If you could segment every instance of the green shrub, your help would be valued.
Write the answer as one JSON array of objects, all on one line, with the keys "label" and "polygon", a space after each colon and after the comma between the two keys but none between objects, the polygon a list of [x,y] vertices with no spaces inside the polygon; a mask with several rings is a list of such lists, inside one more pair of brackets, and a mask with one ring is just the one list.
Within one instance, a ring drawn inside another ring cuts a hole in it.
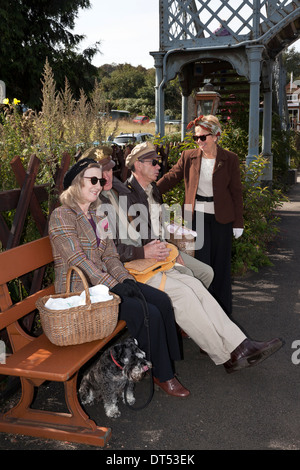
[{"label": "green shrub", "polygon": [[267,160],[261,157],[257,157],[246,169],[244,165],[241,168],[241,172],[243,187],[244,220],[244,233],[239,239],[233,239],[232,256],[232,270],[233,274],[242,274],[249,270],[257,271],[259,267],[271,264],[268,255],[268,249],[270,242],[274,239],[278,232],[278,225],[279,217],[275,215],[275,210],[279,208],[282,204],[287,199],[280,189],[276,189],[266,186],[260,184]]}]

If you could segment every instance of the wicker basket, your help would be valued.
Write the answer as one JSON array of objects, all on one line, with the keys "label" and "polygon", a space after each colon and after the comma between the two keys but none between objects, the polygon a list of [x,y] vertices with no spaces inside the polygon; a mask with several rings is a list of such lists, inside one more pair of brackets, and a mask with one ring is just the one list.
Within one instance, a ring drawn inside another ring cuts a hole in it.
[{"label": "wicker basket", "polygon": [[[118,320],[118,315],[120,299],[117,295],[110,293],[114,298],[112,300],[94,303],[91,303],[88,284],[81,270],[75,266],[70,268],[67,274],[66,287],[66,294],[61,294],[46,296],[37,300],[36,305],[39,311],[43,330],[48,339],[55,345],[62,346],[74,345],[105,338],[111,334],[115,328]],[[80,276],[84,286],[86,297],[86,305],[71,308],[63,310],[51,310],[45,307],[45,304],[49,298],[65,298],[81,294],[77,292],[70,293],[70,282],[72,270],[75,270]]]}]

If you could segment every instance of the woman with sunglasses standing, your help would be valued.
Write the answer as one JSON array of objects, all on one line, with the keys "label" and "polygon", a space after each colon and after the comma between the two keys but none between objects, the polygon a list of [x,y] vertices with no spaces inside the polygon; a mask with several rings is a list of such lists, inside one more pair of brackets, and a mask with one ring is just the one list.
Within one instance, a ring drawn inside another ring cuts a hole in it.
[{"label": "woman with sunglasses standing", "polygon": [[[185,397],[189,395],[189,391],[178,381],[174,374],[174,361],[181,359],[181,355],[172,305],[168,297],[165,293],[146,285],[135,282],[134,278],[130,275],[121,262],[112,238],[106,231],[106,225],[102,226],[103,217],[97,215],[96,209],[100,202],[99,195],[107,181],[102,177],[102,166],[90,158],[83,158],[71,167],[65,175],[63,184],[64,190],[60,196],[61,205],[52,212],[49,223],[49,235],[53,252],[55,273],[55,293],[64,293],[66,289],[66,280],[67,272],[70,266],[77,266],[82,270],[90,286],[104,284],[113,292],[121,297],[121,302],[119,308],[119,318],[126,321],[127,327],[132,337],[136,338],[140,348],[148,354],[150,345],[152,366],[154,378],[169,395],[180,397]],[[85,289],[80,277],[75,271],[71,278],[71,291],[79,292]],[[146,300],[148,312],[148,329],[145,323],[145,314],[143,305],[139,299],[142,293]]]},{"label": "woman with sunglasses standing", "polygon": [[[216,116],[208,115],[200,116],[190,123],[186,128],[194,130],[193,138],[199,148],[184,151],[175,166],[156,183],[162,195],[170,190],[183,179],[185,184],[185,204],[190,204],[193,212],[193,227],[203,239],[203,246],[195,251],[195,257],[213,268],[214,272],[214,278],[210,286],[209,290],[229,316],[232,312],[231,269],[231,258],[232,234],[237,238],[243,234],[243,207],[242,188],[238,155],[221,148],[217,143],[222,131],[220,123]],[[203,219],[203,228],[199,226]]]}]

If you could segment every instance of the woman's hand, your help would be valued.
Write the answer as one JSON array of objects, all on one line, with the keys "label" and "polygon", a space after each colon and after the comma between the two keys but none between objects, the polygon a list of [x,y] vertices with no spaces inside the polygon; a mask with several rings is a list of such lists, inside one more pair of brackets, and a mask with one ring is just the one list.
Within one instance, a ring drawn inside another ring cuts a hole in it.
[{"label": "woman's hand", "polygon": [[119,283],[109,290],[112,292],[118,295],[123,299],[125,297],[135,297],[142,298],[142,293],[138,285],[134,280],[130,279],[125,279],[123,283]]},{"label": "woman's hand", "polygon": [[166,242],[162,242],[159,240],[153,240],[144,246],[144,257],[147,258],[155,259],[158,261],[163,261],[168,257],[171,250],[167,247],[167,243]]},{"label": "woman's hand", "polygon": [[233,234],[236,239],[240,237],[243,233],[244,229],[242,228],[233,228]]}]

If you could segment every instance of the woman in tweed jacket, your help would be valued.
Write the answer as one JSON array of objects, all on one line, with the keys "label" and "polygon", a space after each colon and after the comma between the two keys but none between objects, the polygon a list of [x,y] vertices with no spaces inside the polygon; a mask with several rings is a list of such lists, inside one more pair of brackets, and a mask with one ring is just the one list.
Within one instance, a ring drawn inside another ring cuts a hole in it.
[{"label": "woman in tweed jacket", "polygon": [[[62,205],[52,212],[49,224],[49,234],[53,252],[55,272],[55,288],[57,293],[66,292],[66,275],[70,266],[77,266],[82,270],[90,286],[104,284],[113,292],[121,297],[121,301],[119,309],[119,318],[125,320],[130,334],[137,339],[140,348],[148,354],[149,349],[147,328],[145,322],[143,307],[138,298],[142,293],[147,303],[149,315],[150,350],[153,372],[155,382],[168,393],[174,396],[183,397],[188,395],[189,391],[181,385],[174,375],[173,361],[181,359],[176,326],[173,309],[169,298],[165,293],[146,285],[137,283],[124,267],[119,258],[113,239],[106,237],[101,238],[101,218],[96,215],[96,206],[99,201],[99,195],[105,182],[102,176],[101,166],[92,159],[86,158],[79,161],[69,169],[64,178],[64,190],[60,198]],[[80,291],[84,288],[81,280],[77,273],[73,272],[70,287],[71,291]]]}]

